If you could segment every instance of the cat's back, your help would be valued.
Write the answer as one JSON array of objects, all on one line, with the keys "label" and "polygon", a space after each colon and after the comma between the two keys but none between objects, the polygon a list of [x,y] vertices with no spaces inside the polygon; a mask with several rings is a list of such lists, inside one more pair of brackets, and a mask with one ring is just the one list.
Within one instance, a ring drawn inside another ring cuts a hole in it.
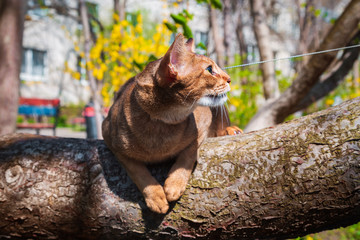
[{"label": "cat's back", "polygon": [[135,86],[135,76],[126,82],[119,90],[114,97],[114,102],[109,111],[108,115],[104,120],[102,124],[102,131],[103,137],[108,146],[110,146],[113,144],[109,144],[114,140],[113,137],[114,133],[119,131],[119,123],[123,122],[124,118],[124,111],[130,103],[129,104],[131,94]]}]

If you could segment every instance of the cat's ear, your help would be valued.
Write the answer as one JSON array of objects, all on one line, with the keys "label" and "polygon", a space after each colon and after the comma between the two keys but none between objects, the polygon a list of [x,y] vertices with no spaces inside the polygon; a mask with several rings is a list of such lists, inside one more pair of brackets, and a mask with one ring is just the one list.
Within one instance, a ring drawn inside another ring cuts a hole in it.
[{"label": "cat's ear", "polygon": [[185,64],[184,61],[184,57],[183,57],[186,51],[187,46],[186,43],[184,45],[185,40],[184,36],[182,34],[178,34],[170,47],[167,52],[164,56],[159,67],[159,73],[162,79],[161,80],[161,85],[165,86],[177,80],[178,76],[179,73]]},{"label": "cat's ear", "polygon": [[190,52],[194,53],[195,48],[194,43],[194,42],[193,38],[189,38],[185,44],[187,48]]},{"label": "cat's ear", "polygon": [[182,34],[178,34],[175,39],[172,45],[169,49],[168,51],[170,58],[170,64],[174,65],[174,67],[175,67],[180,64],[182,55],[183,55],[184,51],[184,42],[185,40],[183,35]]}]

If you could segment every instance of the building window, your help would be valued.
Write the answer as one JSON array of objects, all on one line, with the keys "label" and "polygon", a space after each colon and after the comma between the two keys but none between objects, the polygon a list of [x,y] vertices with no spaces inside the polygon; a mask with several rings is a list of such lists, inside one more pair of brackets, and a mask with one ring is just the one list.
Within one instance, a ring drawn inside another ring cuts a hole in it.
[{"label": "building window", "polygon": [[36,50],[37,49],[24,48],[22,54],[21,74],[20,75],[21,80],[28,81],[44,81],[45,74],[46,70],[46,51]]},{"label": "building window", "polygon": [[50,12],[48,6],[52,4],[51,3],[49,0],[29,0],[27,3],[28,10],[27,13],[31,18],[33,20],[37,20],[48,16]]},{"label": "building window", "polygon": [[86,1],[86,6],[89,14],[95,18],[97,19],[99,18],[99,14],[98,5],[95,3],[91,3],[93,2]]},{"label": "building window", "polygon": [[206,48],[208,43],[208,34],[206,32],[196,31],[195,33],[195,37],[196,51],[200,53],[201,54],[205,54],[206,52],[207,51],[203,48]]}]

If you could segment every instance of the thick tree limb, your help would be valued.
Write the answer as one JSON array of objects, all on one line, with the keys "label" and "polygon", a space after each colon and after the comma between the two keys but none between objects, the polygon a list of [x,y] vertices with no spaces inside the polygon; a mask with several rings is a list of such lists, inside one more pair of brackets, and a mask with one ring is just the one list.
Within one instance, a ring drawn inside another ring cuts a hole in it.
[{"label": "thick tree limb", "polygon": [[[244,131],[251,131],[275,125],[282,122],[292,111],[318,81],[321,76],[335,58],[337,52],[331,52],[323,54],[315,55],[311,56],[309,60],[302,70],[301,70],[291,86],[276,99],[265,104],[251,120],[246,127]],[[323,50],[336,48],[345,46],[353,36],[357,33],[360,20],[360,0],[352,0],[345,9],[342,14],[337,20],[325,37],[317,50]]]},{"label": "thick tree limb", "polygon": [[[199,150],[199,161],[182,199],[172,205],[170,212],[163,216],[152,213],[146,207],[141,195],[112,154],[101,140],[89,140],[43,137],[32,135],[8,135],[0,138],[0,235],[15,238],[106,239],[149,238],[166,239],[194,237],[206,239],[287,238],[354,223],[360,220],[360,97],[330,109],[270,128],[240,136],[209,139]],[[171,163],[151,167],[152,172],[162,183]]]},{"label": "thick tree limb", "polygon": [[[355,48],[344,51],[343,55],[331,70],[331,72],[327,74],[322,76],[319,82],[317,82],[304,98],[292,109],[291,113],[304,109],[309,106],[313,103],[326,96],[333,90],[344,80],[346,76],[353,67],[354,64],[358,58],[360,52],[360,48]],[[360,36],[359,32],[356,36]]]}]

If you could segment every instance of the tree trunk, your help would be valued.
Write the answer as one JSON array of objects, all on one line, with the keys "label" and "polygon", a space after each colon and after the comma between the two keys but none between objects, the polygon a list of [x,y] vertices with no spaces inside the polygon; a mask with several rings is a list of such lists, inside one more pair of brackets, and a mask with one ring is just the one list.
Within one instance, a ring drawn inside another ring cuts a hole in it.
[{"label": "tree trunk", "polygon": [[[274,59],[274,55],[271,46],[271,42],[270,31],[268,26],[266,22],[266,13],[263,0],[254,0],[250,1],[251,13],[253,20],[253,26],[256,39],[260,55],[261,60],[264,61]],[[280,95],[277,81],[275,77],[275,67],[274,62],[268,62],[260,65],[260,68],[262,72],[264,97],[268,100],[278,97]]]},{"label": "tree trunk", "polygon": [[217,10],[210,6],[209,5],[210,19],[210,23],[212,34],[214,41],[214,45],[216,56],[216,60],[217,64],[221,67],[224,67],[225,65],[225,61],[224,56],[225,48],[222,40],[220,36],[220,31],[218,27],[216,10],[217,12]]},{"label": "tree trunk", "polygon": [[233,54],[231,47],[232,37],[232,31],[231,29],[233,24],[232,23],[232,17],[231,19],[232,11],[231,0],[225,0],[223,1],[224,5],[223,14],[224,24],[224,28],[223,26],[224,32],[224,44],[226,57],[225,60],[225,65],[232,65],[234,62],[234,52]]},{"label": "tree trunk", "polygon": [[[90,86],[94,105],[96,123],[97,131],[97,138],[101,139],[102,137],[102,120],[103,122],[101,111],[101,103],[100,94],[98,91],[97,83],[96,80],[93,75],[91,70],[87,67],[86,70],[89,81]],[[85,59],[86,63],[90,62],[91,35],[88,16],[88,13],[86,5],[85,0],[79,0],[80,5],[79,5],[82,24],[83,26],[83,31],[85,40],[84,47]]]},{"label": "tree trunk", "polygon": [[[247,131],[251,131],[271,126],[281,122],[290,114],[291,114],[296,105],[305,97],[328,67],[335,58],[338,52],[329,52],[323,54],[313,55],[298,75],[291,86],[278,98],[264,105],[252,119],[244,130]],[[321,44],[318,50],[323,50],[336,48],[345,46],[358,30],[358,25],[360,21],[360,0],[352,0],[335,23]]]},{"label": "tree trunk", "polygon": [[[165,215],[158,215],[148,210],[141,195],[117,160],[101,140],[70,139],[17,134],[4,136],[0,139],[0,236],[16,239],[35,238],[50,239],[176,239],[180,238],[221,239],[292,238],[310,233],[360,222],[360,97],[337,106],[275,127],[243,135],[208,139],[199,150],[199,159],[186,190],[181,199],[171,205],[170,211]],[[171,162],[149,167],[153,175],[163,184]]]},{"label": "tree trunk", "polygon": [[121,0],[123,1],[118,0],[114,0],[114,12],[119,15],[119,20],[121,21],[125,19],[126,7],[126,0]]},{"label": "tree trunk", "polygon": [[[310,30],[314,16],[314,15],[313,11],[308,10],[315,7],[314,6],[314,0],[307,0],[305,3],[304,9],[304,13],[303,17],[301,13],[302,12],[302,8],[300,0],[296,0],[297,13],[298,15],[299,33],[300,37],[299,38],[298,50],[298,54],[308,53],[309,42],[312,37],[315,34],[310,32]],[[308,57],[302,57],[302,61],[297,61],[295,67],[297,72],[299,72],[307,62],[308,61]]]},{"label": "tree trunk", "polygon": [[0,3],[0,61],[0,69],[0,135],[2,135],[15,132],[16,126],[17,111],[18,107],[19,89],[20,82],[19,77],[21,65],[22,49],[22,41],[24,22],[24,18],[27,2],[22,0],[2,0]]},{"label": "tree trunk", "polygon": [[237,15],[238,20],[236,26],[236,33],[239,46],[240,50],[240,56],[242,65],[243,64],[247,63],[247,54],[248,56],[247,45],[245,39],[244,30],[244,26],[242,18],[243,11],[242,13],[243,2],[241,0],[240,2],[236,2],[237,12],[238,10],[238,17]]}]

